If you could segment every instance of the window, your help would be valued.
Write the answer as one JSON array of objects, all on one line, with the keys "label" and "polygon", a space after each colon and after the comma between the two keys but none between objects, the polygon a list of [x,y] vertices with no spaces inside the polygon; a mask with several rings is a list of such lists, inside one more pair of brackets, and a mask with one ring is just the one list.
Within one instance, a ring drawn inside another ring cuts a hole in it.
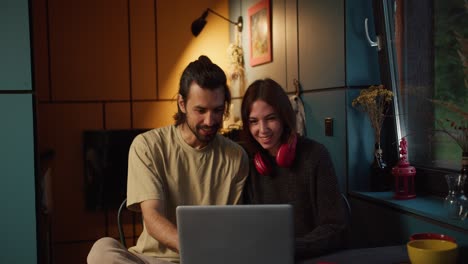
[{"label": "window", "polygon": [[383,46],[380,56],[382,69],[382,80],[387,87],[391,87],[396,96],[394,104],[396,134],[398,138],[406,136],[408,140],[408,157],[413,166],[424,168],[440,169],[446,172],[450,170],[460,170],[461,164],[462,150],[455,140],[441,130],[449,130],[451,135],[466,137],[466,130],[456,129],[461,126],[466,128],[468,122],[465,115],[465,122],[457,110],[463,110],[466,116],[468,108],[468,81],[466,64],[468,44],[468,28],[466,22],[468,18],[468,3],[464,0],[375,0],[377,30],[380,34]]}]

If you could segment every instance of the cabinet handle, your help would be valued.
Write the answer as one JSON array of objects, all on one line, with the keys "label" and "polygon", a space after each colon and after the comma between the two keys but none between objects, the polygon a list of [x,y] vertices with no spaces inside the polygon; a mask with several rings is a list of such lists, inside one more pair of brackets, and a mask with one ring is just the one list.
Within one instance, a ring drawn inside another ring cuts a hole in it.
[{"label": "cabinet handle", "polygon": [[377,41],[372,41],[370,38],[368,30],[368,18],[365,18],[364,23],[366,36],[369,43],[371,47],[373,47],[377,46],[377,47],[380,52],[381,48],[380,40],[379,36],[376,36]]}]

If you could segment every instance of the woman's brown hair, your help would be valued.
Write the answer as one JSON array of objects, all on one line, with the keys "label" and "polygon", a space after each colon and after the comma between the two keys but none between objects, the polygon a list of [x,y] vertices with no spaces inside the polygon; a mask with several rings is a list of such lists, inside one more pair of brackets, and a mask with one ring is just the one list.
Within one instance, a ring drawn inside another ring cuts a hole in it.
[{"label": "woman's brown hair", "polygon": [[281,138],[282,142],[287,142],[291,135],[296,133],[296,116],[285,90],[276,82],[269,78],[254,81],[247,89],[242,101],[241,112],[241,116],[243,124],[243,128],[242,137],[249,152],[254,153],[263,149],[258,142],[252,136],[249,129],[249,117],[253,103],[258,100],[262,100],[272,107],[278,116],[284,128]]}]

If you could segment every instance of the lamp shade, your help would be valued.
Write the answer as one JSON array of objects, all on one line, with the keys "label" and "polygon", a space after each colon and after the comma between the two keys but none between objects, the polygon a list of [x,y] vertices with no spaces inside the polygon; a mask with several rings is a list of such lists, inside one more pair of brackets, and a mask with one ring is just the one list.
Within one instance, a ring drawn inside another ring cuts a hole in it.
[{"label": "lamp shade", "polygon": [[191,26],[191,31],[194,36],[198,36],[203,29],[207,22],[206,20],[202,18],[199,18],[193,22]]},{"label": "lamp shade", "polygon": [[202,15],[201,17],[192,22],[191,29],[191,31],[194,36],[198,36],[203,29],[206,24],[207,23],[206,18],[208,14],[208,8]]}]

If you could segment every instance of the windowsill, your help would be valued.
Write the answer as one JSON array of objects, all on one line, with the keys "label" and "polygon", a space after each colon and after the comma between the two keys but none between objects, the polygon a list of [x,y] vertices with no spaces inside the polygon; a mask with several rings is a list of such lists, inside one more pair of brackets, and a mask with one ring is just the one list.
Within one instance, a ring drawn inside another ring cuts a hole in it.
[{"label": "windowsill", "polygon": [[468,232],[468,218],[464,220],[452,220],[447,218],[443,205],[443,199],[439,197],[429,196],[417,196],[416,198],[407,200],[398,200],[393,198],[394,192],[360,192],[352,191],[349,195],[359,198],[395,209],[404,211],[451,226],[457,229],[460,229],[464,232]]}]

